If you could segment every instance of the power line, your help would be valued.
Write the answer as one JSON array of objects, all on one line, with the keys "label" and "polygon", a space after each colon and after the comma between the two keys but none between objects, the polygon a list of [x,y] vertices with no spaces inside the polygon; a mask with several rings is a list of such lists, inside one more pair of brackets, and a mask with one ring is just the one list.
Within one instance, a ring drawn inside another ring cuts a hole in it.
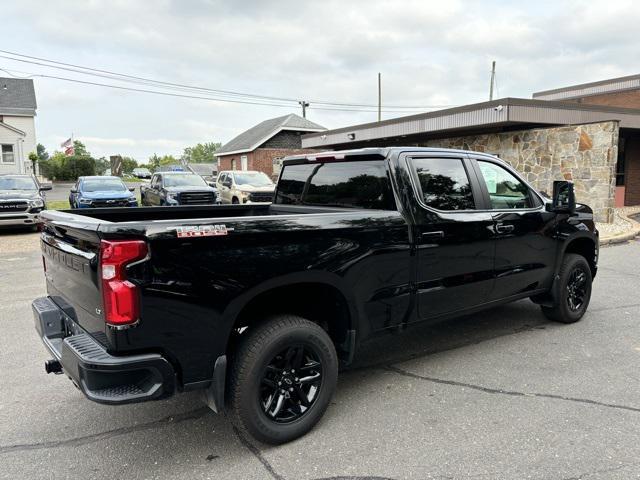
[{"label": "power line", "polygon": [[[8,55],[0,55],[0,58],[41,66],[47,68],[52,68],[119,81],[152,86],[161,86],[166,89],[185,91],[197,90],[203,92],[208,92],[224,98],[243,97],[253,100],[262,100],[297,103],[299,99],[245,93],[234,91],[217,89],[158,80],[89,67],[42,58],[4,50],[0,50],[0,52]],[[378,105],[315,100],[308,101],[317,105],[337,107],[349,107],[376,108]],[[454,105],[424,105],[420,106],[400,105],[388,105],[387,108],[391,108],[397,111],[410,110],[420,110],[450,107]]]},{"label": "power line", "polygon": [[[279,107],[292,108],[293,105],[286,103],[264,102],[239,99],[217,98],[218,97],[174,93],[155,90],[143,89],[90,81],[58,76],[45,74],[38,74],[27,72],[18,72],[28,75],[24,78],[46,78],[94,86],[98,86],[103,87],[120,90],[182,98],[206,100],[219,102]],[[377,110],[371,109],[330,107],[318,106],[313,109],[318,110],[354,112],[374,112]],[[394,113],[413,113],[410,111],[385,110],[385,112]],[[9,69],[0,68],[0,70],[14,76]]]}]

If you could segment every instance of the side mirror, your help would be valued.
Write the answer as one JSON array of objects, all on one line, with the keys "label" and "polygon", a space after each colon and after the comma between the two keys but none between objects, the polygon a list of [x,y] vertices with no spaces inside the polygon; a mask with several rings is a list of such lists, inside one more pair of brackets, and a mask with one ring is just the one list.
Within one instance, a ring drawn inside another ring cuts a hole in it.
[{"label": "side mirror", "polygon": [[51,183],[47,183],[49,184],[41,184],[39,188],[40,191],[48,191],[53,189],[51,188],[53,188]]},{"label": "side mirror", "polygon": [[224,182],[223,185],[230,188],[232,186],[232,182],[229,180],[228,180]]},{"label": "side mirror", "polygon": [[78,190],[74,188],[73,187],[70,191],[70,192],[76,194],[74,193],[78,193]]},{"label": "side mirror", "polygon": [[552,211],[559,213],[575,213],[576,202],[573,182],[565,181],[554,181],[553,185],[552,206]]},{"label": "side mirror", "polygon": [[214,181],[208,181],[207,183],[210,187],[214,187],[215,189],[216,185],[216,182]]},{"label": "side mirror", "polygon": [[128,189],[130,192],[134,192],[135,191],[135,187],[128,187]]}]

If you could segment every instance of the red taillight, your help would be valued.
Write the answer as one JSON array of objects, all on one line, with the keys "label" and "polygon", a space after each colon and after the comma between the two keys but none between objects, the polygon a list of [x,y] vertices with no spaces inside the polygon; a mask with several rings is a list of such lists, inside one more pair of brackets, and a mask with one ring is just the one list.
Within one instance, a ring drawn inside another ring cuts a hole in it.
[{"label": "red taillight", "polygon": [[101,240],[100,263],[105,321],[109,324],[117,326],[135,323],[139,317],[139,299],[137,287],[126,279],[125,266],[145,257],[148,251],[146,243],[140,240],[128,241],[111,241]]}]

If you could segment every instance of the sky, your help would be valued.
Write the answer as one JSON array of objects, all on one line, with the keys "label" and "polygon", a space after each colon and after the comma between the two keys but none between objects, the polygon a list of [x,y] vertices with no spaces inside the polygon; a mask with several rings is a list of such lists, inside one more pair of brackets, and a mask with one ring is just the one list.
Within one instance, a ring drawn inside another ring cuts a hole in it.
[{"label": "sky", "polygon": [[[530,98],[533,92],[575,84],[640,73],[640,38],[637,34],[640,12],[635,2],[609,0],[516,2],[512,1],[416,0],[234,1],[196,0],[35,1],[3,2],[0,50],[170,83],[294,100],[265,101],[276,105],[257,105],[149,94],[36,76],[47,75],[134,88],[168,90],[65,71],[0,57],[0,74],[34,78],[38,105],[36,124],[37,140],[51,152],[73,133],[95,157],[119,154],[145,162],[153,153],[179,156],[184,148],[200,142],[225,142],[263,120],[300,111],[295,99],[310,100],[307,118],[330,129],[377,120],[375,107],[357,107],[360,111],[322,110],[314,101],[369,105],[377,104],[377,73],[382,74],[383,119],[434,109],[488,100],[491,62],[497,61],[497,96]],[[194,91],[172,89],[169,93],[194,95]],[[200,90],[195,96],[212,97],[210,91]],[[398,112],[397,106],[413,107]]]}]

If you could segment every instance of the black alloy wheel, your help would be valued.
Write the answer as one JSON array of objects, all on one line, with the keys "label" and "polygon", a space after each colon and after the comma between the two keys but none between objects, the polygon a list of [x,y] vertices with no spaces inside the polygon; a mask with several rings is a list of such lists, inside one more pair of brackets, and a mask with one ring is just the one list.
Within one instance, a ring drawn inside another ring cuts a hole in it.
[{"label": "black alloy wheel", "polygon": [[566,299],[569,309],[574,312],[578,311],[583,306],[586,295],[587,274],[580,265],[570,272],[566,288],[567,290],[567,297]]},{"label": "black alloy wheel", "polygon": [[322,386],[322,366],[319,356],[310,346],[298,345],[288,347],[273,358],[266,367],[262,378],[259,398],[264,414],[271,420],[277,423],[290,423],[300,418],[306,414],[315,402]]},{"label": "black alloy wheel", "polygon": [[240,432],[246,433],[263,442],[273,444],[282,444],[304,435],[321,419],[329,404],[337,383],[338,359],[334,344],[326,331],[316,323],[295,315],[283,314],[269,318],[248,327],[246,332],[241,334],[237,345],[232,351],[228,386],[226,393],[229,417]]}]

